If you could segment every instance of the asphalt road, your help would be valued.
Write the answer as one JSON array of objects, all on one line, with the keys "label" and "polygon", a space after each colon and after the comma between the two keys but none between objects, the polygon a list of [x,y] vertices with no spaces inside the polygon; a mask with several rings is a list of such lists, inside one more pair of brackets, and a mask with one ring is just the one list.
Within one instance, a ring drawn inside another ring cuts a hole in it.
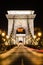
[{"label": "asphalt road", "polygon": [[43,65],[43,54],[41,53],[36,52],[36,51],[31,49],[31,48],[26,47],[22,45],[15,47],[7,52],[2,54],[0,54],[0,65]]}]

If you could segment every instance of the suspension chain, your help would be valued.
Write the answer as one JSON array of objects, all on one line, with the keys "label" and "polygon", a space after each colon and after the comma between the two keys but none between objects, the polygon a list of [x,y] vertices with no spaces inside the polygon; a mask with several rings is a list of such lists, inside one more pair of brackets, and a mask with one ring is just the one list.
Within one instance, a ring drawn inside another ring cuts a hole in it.
[{"label": "suspension chain", "polygon": [[28,21],[28,15],[27,17],[27,22],[28,28],[28,32],[30,36],[31,39],[30,42],[31,40],[34,45],[37,43],[36,39],[35,41],[30,30],[30,29]]}]

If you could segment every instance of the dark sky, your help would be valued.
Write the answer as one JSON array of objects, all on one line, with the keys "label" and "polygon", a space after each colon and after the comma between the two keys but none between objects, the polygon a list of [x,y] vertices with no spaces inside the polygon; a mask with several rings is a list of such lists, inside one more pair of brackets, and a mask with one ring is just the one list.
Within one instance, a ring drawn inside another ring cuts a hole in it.
[{"label": "dark sky", "polygon": [[8,0],[10,1],[6,0],[0,0],[0,29],[2,29],[6,31],[7,31],[8,26],[7,28],[7,26],[8,22],[6,17],[5,14],[7,14],[7,10],[35,10],[36,16],[35,21],[34,19],[35,23],[34,21],[35,25],[33,26],[38,27],[40,27],[43,31],[43,4],[42,0],[38,1],[39,0],[34,1],[36,0],[27,0],[29,1],[25,0],[21,1],[23,0],[18,1],[20,0],[15,1],[17,0],[12,1],[14,0]]}]

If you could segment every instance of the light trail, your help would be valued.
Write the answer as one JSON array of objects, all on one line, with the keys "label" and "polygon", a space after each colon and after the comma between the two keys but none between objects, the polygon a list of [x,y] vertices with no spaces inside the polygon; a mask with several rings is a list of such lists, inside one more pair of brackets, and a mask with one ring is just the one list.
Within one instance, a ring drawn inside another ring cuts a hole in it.
[{"label": "light trail", "polygon": [[[28,65],[29,65],[29,63],[31,63],[31,65],[43,65],[43,54],[39,53],[34,50],[33,50],[30,48],[26,47],[22,45],[15,47],[8,51],[8,52],[1,54],[0,55],[0,60],[1,58],[0,62],[1,61],[0,65],[9,65],[13,63],[15,63],[16,60],[20,57],[22,57],[23,63],[22,61],[22,65],[25,63],[25,60],[27,64],[28,63]],[[27,60],[26,61],[26,59],[27,59]],[[30,62],[29,62],[29,61],[30,61]]]}]

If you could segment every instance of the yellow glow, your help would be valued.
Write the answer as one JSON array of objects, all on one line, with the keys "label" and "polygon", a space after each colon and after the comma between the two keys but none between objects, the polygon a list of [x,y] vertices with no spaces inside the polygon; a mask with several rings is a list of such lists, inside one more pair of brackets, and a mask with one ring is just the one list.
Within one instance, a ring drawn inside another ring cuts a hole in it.
[{"label": "yellow glow", "polygon": [[38,41],[41,39],[39,38],[35,39]]},{"label": "yellow glow", "polygon": [[36,39],[36,35],[34,35],[34,39]]},{"label": "yellow glow", "polygon": [[13,42],[14,40],[15,42],[15,39],[11,38]]},{"label": "yellow glow", "polygon": [[10,36],[6,35],[6,38],[9,39],[9,37]]},{"label": "yellow glow", "polygon": [[8,44],[8,42],[5,42],[6,47]]},{"label": "yellow glow", "polygon": [[4,39],[3,39],[4,41],[6,40]]},{"label": "yellow glow", "polygon": [[38,36],[41,36],[43,34],[40,32],[38,32]]},{"label": "yellow glow", "polygon": [[5,36],[5,32],[4,33],[3,31],[2,36]]},{"label": "yellow glow", "polygon": [[6,42],[6,39],[2,38],[4,42],[5,40]]}]

